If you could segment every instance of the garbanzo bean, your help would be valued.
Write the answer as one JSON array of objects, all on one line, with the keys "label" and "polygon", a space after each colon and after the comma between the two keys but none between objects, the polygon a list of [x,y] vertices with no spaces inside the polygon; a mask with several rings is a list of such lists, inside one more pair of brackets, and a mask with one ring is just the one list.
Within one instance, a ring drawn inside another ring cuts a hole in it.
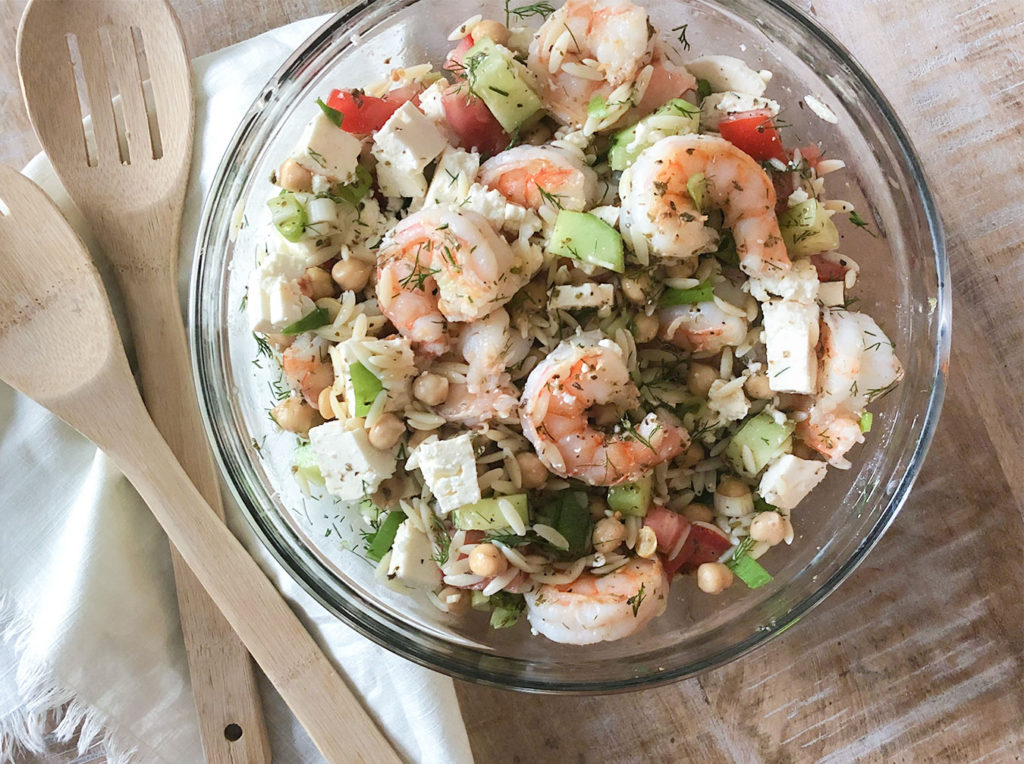
[{"label": "garbanzo bean", "polygon": [[477,23],[472,29],[472,35],[474,40],[483,37],[487,37],[499,45],[503,45],[508,42],[509,35],[509,31],[504,25],[497,21],[486,19]]},{"label": "garbanzo bean", "polygon": [[597,552],[604,554],[614,551],[625,539],[626,532],[624,524],[615,518],[605,517],[597,521],[592,536],[594,547]]},{"label": "garbanzo bean", "polygon": [[332,297],[335,293],[335,283],[329,273],[322,268],[314,266],[306,269],[304,276],[310,290],[310,299],[315,301],[325,297]]},{"label": "garbanzo bean", "polygon": [[649,315],[645,313],[639,313],[634,318],[635,334],[635,338],[638,343],[646,343],[652,341],[657,335],[659,324],[657,317]]},{"label": "garbanzo bean", "polygon": [[338,260],[332,268],[331,276],[338,286],[347,291],[360,291],[365,288],[368,282],[372,268],[371,264],[355,259]]},{"label": "garbanzo bean", "polygon": [[769,382],[767,375],[763,373],[757,373],[749,376],[744,383],[744,389],[751,398],[760,399],[770,399],[776,394],[770,389]]},{"label": "garbanzo bean", "polygon": [[760,541],[775,546],[784,540],[786,533],[786,526],[785,521],[778,512],[771,511],[757,513],[751,523],[749,531],[750,537],[756,541]]},{"label": "garbanzo bean", "polygon": [[489,578],[500,575],[507,570],[508,562],[500,550],[494,545],[490,543],[482,543],[475,546],[470,553],[469,558],[470,569],[473,574]]},{"label": "garbanzo bean", "polygon": [[516,455],[516,459],[520,469],[522,487],[526,489],[535,489],[543,485],[547,478],[549,473],[546,467],[536,454],[531,452],[523,452]]},{"label": "garbanzo bean", "polygon": [[694,466],[705,459],[705,450],[699,442],[691,442],[683,456],[681,465],[685,468],[689,468]]},{"label": "garbanzo bean", "polygon": [[405,427],[401,420],[394,414],[385,412],[369,430],[368,437],[370,443],[373,447],[383,450],[387,450],[391,448],[397,443],[399,438],[405,431]]},{"label": "garbanzo bean", "polygon": [[312,173],[300,165],[293,159],[286,159],[280,166],[277,173],[277,186],[290,191],[308,193],[312,191]]},{"label": "garbanzo bean", "polygon": [[719,374],[718,369],[703,363],[694,362],[690,364],[687,379],[687,386],[689,391],[694,395],[704,398],[706,398],[713,382],[719,378]]},{"label": "garbanzo bean", "polygon": [[309,429],[322,423],[323,420],[318,411],[306,403],[301,396],[294,395],[284,400],[271,410],[271,416],[283,430],[304,435],[308,434]]},{"label": "garbanzo bean", "polygon": [[731,586],[734,577],[732,571],[724,564],[717,562],[708,562],[700,565],[697,570],[697,583],[701,591],[712,595],[720,593]]},{"label": "garbanzo bean", "polygon": [[331,400],[333,392],[332,387],[327,387],[323,389],[318,397],[317,408],[322,418],[326,421],[336,418]]},{"label": "garbanzo bean", "polygon": [[682,510],[682,514],[691,521],[711,522],[713,518],[713,513],[710,508],[702,504],[696,503],[691,503]]}]

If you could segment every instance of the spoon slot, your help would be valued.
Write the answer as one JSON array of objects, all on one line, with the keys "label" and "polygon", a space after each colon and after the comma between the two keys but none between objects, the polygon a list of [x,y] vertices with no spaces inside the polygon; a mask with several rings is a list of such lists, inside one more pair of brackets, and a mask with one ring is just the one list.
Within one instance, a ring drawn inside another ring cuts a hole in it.
[{"label": "spoon slot", "polygon": [[0,197],[0,217],[4,217],[9,216],[10,212],[9,208],[2,197]]},{"label": "spoon slot", "polygon": [[120,81],[124,72],[119,72],[115,63],[114,44],[111,38],[110,28],[105,27],[98,30],[100,49],[102,55],[108,90],[111,100],[111,104],[119,157],[122,164],[131,165],[131,152],[129,142],[129,134],[125,119],[125,107],[124,96]]},{"label": "spoon slot", "polygon": [[130,29],[139,75],[139,80],[146,108],[152,157],[155,161],[162,158],[163,153],[156,102],[154,97],[151,78],[143,33],[140,27],[132,25]]},{"label": "spoon slot", "polygon": [[82,132],[82,141],[85,153],[87,166],[96,168],[98,161],[95,140],[92,130],[86,127],[86,119],[91,113],[89,93],[76,34],[68,33],[65,37],[76,95],[79,107],[79,118],[78,123]]}]

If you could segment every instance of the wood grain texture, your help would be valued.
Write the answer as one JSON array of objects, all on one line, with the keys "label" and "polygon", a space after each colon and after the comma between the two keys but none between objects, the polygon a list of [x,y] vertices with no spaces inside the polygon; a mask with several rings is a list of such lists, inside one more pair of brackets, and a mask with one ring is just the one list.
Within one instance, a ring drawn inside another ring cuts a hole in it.
[{"label": "wood grain texture", "polygon": [[[943,419],[917,486],[896,522],[858,571],[809,617],[760,651],[703,677],[656,690],[610,697],[556,698],[515,694],[458,683],[458,693],[478,761],[811,761],[1019,761],[1024,755],[1024,590],[1021,579],[1024,550],[1024,460],[1019,442],[1024,429],[1024,389],[1019,382],[1024,358],[1024,7],[1018,0],[905,0],[897,4],[885,0],[799,2],[854,53],[890,99],[919,151],[945,223],[955,298],[953,356]],[[240,0],[175,1],[192,53],[199,54],[304,16],[332,9],[329,2],[268,2],[256,5]],[[0,156],[24,162],[35,149],[19,139],[20,105],[0,114]],[[0,35],[6,34],[23,2],[0,0]],[[0,59],[0,87],[9,88],[9,62]]]}]

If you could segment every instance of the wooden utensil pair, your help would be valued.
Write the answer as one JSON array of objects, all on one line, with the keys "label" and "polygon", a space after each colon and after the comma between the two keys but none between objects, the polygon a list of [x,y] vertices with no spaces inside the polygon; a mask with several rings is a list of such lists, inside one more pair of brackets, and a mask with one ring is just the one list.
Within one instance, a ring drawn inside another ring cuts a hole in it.
[{"label": "wooden utensil pair", "polygon": [[[128,310],[146,404],[144,408],[131,376],[103,288],[84,248],[55,207],[38,188],[9,168],[0,169],[0,192],[8,211],[0,217],[0,259],[7,274],[0,286],[0,377],[68,422],[106,451],[142,495],[170,538],[183,627],[205,754],[212,762],[261,762],[271,758],[247,647],[328,760],[397,760],[390,745],[268,580],[224,526],[219,484],[195,400],[177,289],[178,236],[191,155],[194,111],[190,68],[177,20],[164,0],[92,0],[32,0],[25,11],[18,38],[18,66],[31,121],[60,178],[85,215],[112,264]],[[57,357],[66,371],[57,380],[46,372]],[[92,136],[84,130],[79,108],[91,116]]]}]

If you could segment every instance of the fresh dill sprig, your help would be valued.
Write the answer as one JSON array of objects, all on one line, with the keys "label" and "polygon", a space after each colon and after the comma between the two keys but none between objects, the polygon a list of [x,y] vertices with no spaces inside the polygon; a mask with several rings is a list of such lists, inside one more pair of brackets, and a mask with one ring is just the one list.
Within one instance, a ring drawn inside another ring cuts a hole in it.
[{"label": "fresh dill sprig", "polygon": [[678,40],[683,46],[684,51],[690,51],[691,46],[687,38],[688,23],[671,29],[674,32],[678,32]]},{"label": "fresh dill sprig", "polygon": [[645,584],[642,583],[637,593],[627,599],[626,603],[632,607],[634,618],[638,617],[638,612],[646,596],[645,588]]},{"label": "fresh dill sprig", "polygon": [[877,235],[867,227],[868,225],[855,209],[849,213],[849,220],[854,226],[863,230],[876,239]]},{"label": "fresh dill sprig", "polygon": [[554,206],[560,210],[564,208],[560,201],[561,196],[558,194],[553,194],[537,184],[537,188],[543,200]]},{"label": "fresh dill sprig", "polygon": [[506,22],[506,27],[510,26],[511,16],[515,16],[521,20],[534,16],[539,16],[545,18],[554,12],[554,8],[549,2],[539,2],[514,8],[510,8],[510,0],[505,0],[504,6]]},{"label": "fresh dill sprig", "polygon": [[650,439],[662,427],[658,424],[651,433],[650,438],[646,438],[639,434],[636,428],[628,418],[623,417],[619,423],[624,432],[627,437],[635,439],[656,454],[657,451],[652,444]]}]

